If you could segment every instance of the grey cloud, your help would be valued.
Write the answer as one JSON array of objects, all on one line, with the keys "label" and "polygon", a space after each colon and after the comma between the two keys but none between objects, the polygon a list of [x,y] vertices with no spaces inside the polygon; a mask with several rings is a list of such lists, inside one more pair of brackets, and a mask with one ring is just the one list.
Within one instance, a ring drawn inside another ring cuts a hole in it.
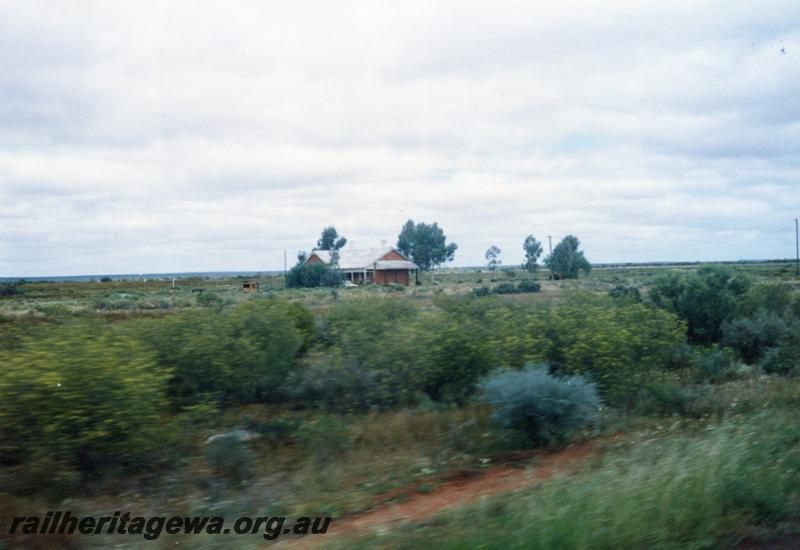
[{"label": "grey cloud", "polygon": [[758,8],[744,2],[673,2],[662,7],[609,1],[590,10],[584,3],[464,2],[425,4],[301,3],[286,5],[255,2],[183,4],[86,3],[68,8],[37,2],[0,7],[0,275],[125,271],[282,268],[282,252],[311,247],[323,225],[331,224],[363,247],[394,238],[405,219],[438,221],[459,245],[458,265],[480,264],[490,243],[502,246],[504,263],[518,263],[523,236],[578,233],[592,260],[712,259],[787,256],[791,250],[789,222],[800,206],[795,187],[800,171],[797,155],[800,35],[793,26],[800,12],[796,3],[775,1]]}]

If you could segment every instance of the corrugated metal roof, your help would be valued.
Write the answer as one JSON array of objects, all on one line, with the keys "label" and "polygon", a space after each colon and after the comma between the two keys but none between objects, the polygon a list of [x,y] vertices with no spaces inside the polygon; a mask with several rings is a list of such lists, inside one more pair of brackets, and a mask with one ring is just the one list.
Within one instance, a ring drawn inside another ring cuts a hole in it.
[{"label": "corrugated metal roof", "polygon": [[[381,248],[359,249],[353,249],[346,247],[339,251],[339,269],[372,269],[377,262],[380,269],[417,269],[417,265],[410,261],[406,260],[377,260],[395,249],[393,247]],[[318,250],[311,252],[320,258],[325,264],[330,263],[330,252],[326,250]],[[398,264],[398,267],[389,267],[393,264]]]}]

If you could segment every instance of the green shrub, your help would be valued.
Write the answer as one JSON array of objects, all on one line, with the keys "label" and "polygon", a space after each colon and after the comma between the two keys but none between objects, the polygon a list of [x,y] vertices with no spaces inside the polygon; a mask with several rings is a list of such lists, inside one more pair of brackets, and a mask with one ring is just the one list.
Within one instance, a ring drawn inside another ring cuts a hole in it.
[{"label": "green shrub", "polygon": [[297,318],[296,308],[281,300],[264,299],[249,301],[231,310],[182,313],[144,325],[140,335],[154,352],[158,363],[172,371],[168,392],[170,399],[176,408],[211,399],[225,405],[260,401],[273,402],[284,396],[286,378],[293,367],[297,356],[304,344],[304,336],[296,324]]},{"label": "green shrub", "polygon": [[759,364],[764,371],[768,373],[783,374],[795,374],[800,372],[800,322],[796,321],[790,325],[786,333],[777,346],[767,351]]},{"label": "green shrub", "polygon": [[343,280],[341,272],[332,270],[327,264],[317,263],[302,263],[291,268],[287,274],[286,281],[287,288],[310,288],[332,286],[337,286],[341,284]]},{"label": "green shrub", "polygon": [[217,475],[238,482],[242,482],[252,477],[253,471],[254,457],[246,442],[242,441],[234,434],[223,434],[207,444],[206,451],[206,459],[213,472]]},{"label": "green shrub", "polygon": [[525,279],[517,283],[516,290],[519,293],[535,293],[541,291],[541,284],[534,280],[529,279]]},{"label": "green shrub", "polygon": [[262,421],[253,419],[252,417],[246,417],[242,419],[242,425],[244,429],[258,433],[266,442],[275,447],[282,443],[290,442],[295,439],[297,431],[301,423],[300,420],[292,416],[283,416]]},{"label": "green shrub", "polygon": [[722,323],[733,317],[736,312],[739,298],[746,293],[750,285],[749,279],[745,274],[737,273],[726,267],[716,266],[700,267],[695,273],[685,274],[671,273],[657,277],[650,292],[650,299],[658,306],[674,313],[687,321],[689,337],[696,342],[708,344],[719,341],[722,335]]},{"label": "green shrub", "polygon": [[646,415],[663,416],[682,416],[698,418],[711,412],[713,408],[711,402],[704,397],[703,391],[697,388],[683,385],[676,382],[654,382],[644,385],[639,393],[639,400],[636,407],[639,412]]},{"label": "green shrub", "polygon": [[690,368],[694,357],[694,348],[686,342],[674,347],[671,353],[664,364],[665,369],[672,370],[680,370]]},{"label": "green shrub", "polygon": [[478,287],[473,289],[473,295],[477,297],[482,297],[490,295],[491,292],[489,288],[484,286],[485,287]]},{"label": "green shrub", "polygon": [[495,286],[492,290],[493,293],[498,294],[514,294],[517,292],[516,288],[514,284],[509,282],[502,282]]},{"label": "green shrub", "polygon": [[346,356],[361,362],[373,354],[379,346],[380,337],[398,329],[419,315],[419,308],[410,299],[382,296],[370,298],[358,298],[337,303],[324,318],[322,332],[323,340],[330,346],[335,346]]},{"label": "green shrub", "polygon": [[9,297],[16,296],[24,294],[24,290],[20,282],[0,282],[0,297]]},{"label": "green shrub", "polygon": [[641,294],[638,288],[631,286],[627,286],[623,284],[619,284],[609,291],[608,294],[612,299],[628,302],[637,303],[641,302]]},{"label": "green shrub", "polygon": [[447,313],[437,312],[425,315],[410,329],[414,335],[412,342],[407,338],[395,338],[390,346],[386,348],[386,357],[392,353],[402,354],[405,347],[407,353],[413,349],[414,357],[408,357],[406,371],[420,384],[420,388],[432,399],[463,403],[474,391],[476,382],[496,365],[488,336],[492,328],[469,316],[452,312]]},{"label": "green shrub", "polygon": [[42,468],[98,476],[110,471],[140,469],[162,454],[163,432],[160,421],[167,407],[164,392],[169,374],[167,370],[157,368],[153,355],[131,338],[118,334],[97,322],[74,322],[49,327],[24,339],[19,347],[0,357],[0,424],[3,430],[0,446],[4,460]]},{"label": "green shrub", "polygon": [[782,282],[757,285],[750,288],[739,300],[737,311],[737,317],[753,317],[761,310],[783,317],[789,314],[800,317],[800,297],[793,293],[792,286]]},{"label": "green shrub", "polygon": [[715,345],[709,351],[698,351],[693,359],[693,364],[698,382],[707,382],[716,383],[728,381],[737,378],[737,372],[740,366],[736,359],[735,352],[729,348],[721,347]]},{"label": "green shrub", "polygon": [[642,304],[614,304],[613,300],[575,292],[550,310],[545,324],[549,343],[541,360],[548,362],[556,372],[587,375],[597,384],[605,401],[616,405],[631,405],[635,399],[636,390],[660,369],[671,365],[677,350],[686,343],[685,326],[674,314]]},{"label": "green shrub", "polygon": [[290,302],[287,306],[287,312],[293,323],[301,335],[302,344],[297,353],[304,353],[308,351],[317,335],[316,332],[316,320],[312,312],[306,307],[301,304],[294,302]]},{"label": "green shrub", "polygon": [[302,447],[313,459],[317,466],[323,466],[331,463],[351,447],[351,443],[346,423],[338,417],[330,415],[321,415],[302,423],[297,432],[296,438]]},{"label": "green shrub", "polygon": [[[326,358],[316,361],[297,384],[299,401],[308,399],[330,410],[361,410],[374,407],[382,409],[415,401],[420,391],[435,400],[462,402],[473,393],[477,380],[496,367],[521,368],[526,362],[547,362],[558,372],[591,376],[607,400],[618,405],[634,399],[635,389],[659,368],[674,367],[680,351],[686,346],[685,325],[674,314],[643,304],[620,303],[606,297],[597,297],[587,293],[575,293],[556,303],[515,303],[496,296],[479,298],[441,295],[434,297],[434,308],[424,310],[409,300],[382,298],[347,300],[332,307],[324,320],[322,332]],[[343,394],[342,405],[336,405],[336,392]]]},{"label": "green shrub", "polygon": [[202,292],[197,297],[197,304],[203,307],[218,307],[223,305],[223,299],[216,294],[212,292]]},{"label": "green shrub", "polygon": [[[321,408],[330,412],[366,412],[372,410],[384,410],[413,403],[416,399],[415,386],[406,374],[406,370],[398,369],[379,361],[372,362],[368,365],[351,360],[332,357],[326,357],[315,361],[301,371],[295,372],[289,380],[290,395],[298,404]],[[394,357],[395,361],[400,362],[400,358]]]},{"label": "green shrub", "polygon": [[140,306],[137,296],[126,294],[118,294],[99,298],[95,298],[90,301],[91,307],[96,310],[109,311],[130,310],[139,308]]},{"label": "green shrub", "polygon": [[216,402],[201,402],[196,404],[184,407],[180,415],[177,416],[177,420],[182,429],[189,431],[200,428],[213,427],[219,423],[221,416],[221,412]]},{"label": "green shrub", "polygon": [[494,416],[503,427],[523,432],[534,446],[564,441],[575,430],[590,422],[601,403],[595,386],[579,376],[557,378],[548,373],[547,366],[527,366],[522,371],[497,370],[479,385],[480,400],[487,402],[495,408]]},{"label": "green shrub", "polygon": [[[525,279],[515,285],[510,282],[501,282],[490,291],[495,294],[507,294],[530,293],[540,292],[542,286],[536,281]],[[489,289],[486,289],[485,293],[479,289],[475,289],[473,292],[478,296],[484,295],[489,293]]]},{"label": "green shrub", "polygon": [[722,343],[736,350],[743,360],[750,364],[757,362],[769,348],[776,347],[788,332],[788,326],[786,320],[781,316],[769,310],[760,308],[750,317],[733,319],[722,324]]}]

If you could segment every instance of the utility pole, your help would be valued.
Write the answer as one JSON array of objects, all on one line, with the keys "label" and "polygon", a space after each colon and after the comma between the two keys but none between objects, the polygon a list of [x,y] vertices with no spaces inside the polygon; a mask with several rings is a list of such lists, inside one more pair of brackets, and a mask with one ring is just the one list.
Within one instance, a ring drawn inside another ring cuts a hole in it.
[{"label": "utility pole", "polygon": [[796,234],[796,275],[800,278],[800,231],[798,228],[798,218],[795,218]]},{"label": "utility pole", "polygon": [[552,236],[550,235],[548,235],[549,247],[549,254],[552,255]]},{"label": "utility pole", "polygon": [[284,277],[288,276],[287,275],[287,257],[285,248],[283,252],[284,266]]}]

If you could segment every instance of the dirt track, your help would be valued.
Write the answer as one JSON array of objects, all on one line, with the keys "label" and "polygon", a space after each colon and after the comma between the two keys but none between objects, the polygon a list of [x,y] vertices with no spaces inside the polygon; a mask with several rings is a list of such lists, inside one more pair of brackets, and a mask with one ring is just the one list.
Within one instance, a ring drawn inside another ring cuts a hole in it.
[{"label": "dirt track", "polygon": [[[533,485],[561,473],[566,473],[584,461],[595,452],[596,442],[572,445],[557,453],[530,453],[506,457],[506,464],[475,472],[466,470],[451,472],[443,483],[427,494],[416,492],[414,486],[378,497],[376,501],[380,503],[407,495],[406,499],[401,502],[392,504],[380,504],[374,509],[359,514],[333,521],[328,534],[281,541],[275,546],[281,548],[315,548],[331,542],[333,538],[363,534],[389,528],[402,522],[419,522],[430,518],[446,510],[474,502],[485,497],[513,491]],[[521,462],[514,467],[507,462]]]}]

